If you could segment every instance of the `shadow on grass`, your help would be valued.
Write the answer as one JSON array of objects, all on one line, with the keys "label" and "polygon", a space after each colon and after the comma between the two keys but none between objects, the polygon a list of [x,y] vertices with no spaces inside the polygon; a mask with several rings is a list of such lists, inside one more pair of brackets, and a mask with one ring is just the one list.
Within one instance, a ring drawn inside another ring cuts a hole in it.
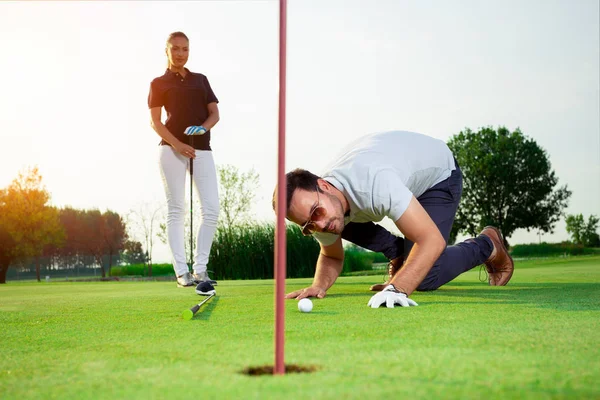
[{"label": "shadow on grass", "polygon": [[224,287],[225,286],[230,287],[234,286],[238,287],[239,286],[251,286],[256,287],[263,286],[274,287],[276,283],[272,281],[270,282],[255,283],[258,281],[256,280],[228,280],[225,284],[221,284],[220,287]]},{"label": "shadow on grass", "polygon": [[193,321],[197,321],[202,320],[206,321],[209,320],[212,312],[215,308],[216,307],[219,300],[219,295],[215,296],[202,306],[194,316],[192,320]]},{"label": "shadow on grass", "polygon": [[[487,299],[482,303],[493,304],[520,304],[549,309],[564,311],[585,311],[600,310],[600,283],[525,283],[511,284],[505,287],[474,288],[472,283],[455,282],[432,292],[418,292],[421,294],[451,298],[470,298]],[[470,301],[457,301],[452,303],[474,303]],[[469,288],[454,290],[450,287],[465,287]],[[445,301],[436,303],[449,303]]]},{"label": "shadow on grass", "polygon": [[357,297],[365,297],[365,296],[369,297],[369,294],[373,295],[377,292],[374,292],[368,291],[368,287],[367,290],[363,293],[339,293],[327,294],[326,298],[336,298]]},{"label": "shadow on grass", "polygon": [[[511,304],[528,305],[534,307],[564,311],[600,311],[600,283],[593,282],[587,283],[522,283],[510,284],[504,287],[491,287],[479,282],[452,282],[435,291],[415,292],[420,298],[420,305],[447,304],[496,304],[500,305]],[[365,285],[365,293],[339,293],[327,294],[327,298],[365,297],[375,293],[368,291],[368,285],[356,282],[344,282],[339,286]],[[449,300],[435,301],[428,301],[427,297],[447,297]],[[476,298],[480,301],[466,300],[468,298]]]},{"label": "shadow on grass", "polygon": [[325,315],[338,315],[339,313],[340,312],[326,311],[318,310],[314,310],[310,312],[310,314]]}]

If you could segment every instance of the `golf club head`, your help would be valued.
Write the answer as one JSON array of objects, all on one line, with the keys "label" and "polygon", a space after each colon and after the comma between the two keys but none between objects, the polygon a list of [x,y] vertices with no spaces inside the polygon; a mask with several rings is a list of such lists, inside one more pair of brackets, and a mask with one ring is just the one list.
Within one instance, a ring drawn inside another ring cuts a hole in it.
[{"label": "golf club head", "polygon": [[201,282],[197,285],[195,290],[197,294],[205,296],[208,296],[216,293],[214,286],[209,282]]}]

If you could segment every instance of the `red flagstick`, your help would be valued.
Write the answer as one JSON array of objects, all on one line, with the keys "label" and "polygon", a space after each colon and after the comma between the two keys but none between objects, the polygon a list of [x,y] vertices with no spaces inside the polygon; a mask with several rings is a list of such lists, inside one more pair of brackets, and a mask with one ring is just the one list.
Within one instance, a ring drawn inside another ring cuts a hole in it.
[{"label": "red flagstick", "polygon": [[277,205],[277,221],[275,235],[275,332],[275,364],[273,374],[278,375],[285,374],[284,350],[285,332],[285,308],[284,304],[286,269],[286,227],[285,220],[287,204],[286,193],[285,159],[286,95],[286,22],[287,0],[280,0],[279,63],[279,119],[278,134],[279,138],[278,153],[278,182]]}]

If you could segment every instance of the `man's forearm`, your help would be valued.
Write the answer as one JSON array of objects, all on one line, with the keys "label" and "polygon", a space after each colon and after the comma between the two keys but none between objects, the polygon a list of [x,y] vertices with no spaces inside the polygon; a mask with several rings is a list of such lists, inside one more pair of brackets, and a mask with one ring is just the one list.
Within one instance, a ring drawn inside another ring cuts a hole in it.
[{"label": "man's forearm", "polygon": [[319,256],[317,263],[316,270],[313,282],[313,286],[321,288],[327,291],[334,283],[341,272],[343,267],[343,260],[326,256],[321,253]]},{"label": "man's forearm", "polygon": [[413,292],[424,279],[436,260],[437,260],[445,248],[436,242],[428,243],[426,242],[422,244],[415,243],[412,248],[409,255],[402,268],[395,274],[390,283],[394,285],[399,290],[409,295]]}]

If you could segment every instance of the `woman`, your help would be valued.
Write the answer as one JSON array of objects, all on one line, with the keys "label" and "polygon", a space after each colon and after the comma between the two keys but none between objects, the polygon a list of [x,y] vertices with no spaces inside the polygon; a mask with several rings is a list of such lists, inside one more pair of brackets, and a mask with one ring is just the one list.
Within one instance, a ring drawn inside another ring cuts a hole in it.
[{"label": "woman", "polygon": [[[152,127],[161,138],[159,154],[159,163],[168,204],[167,227],[168,242],[173,258],[173,265],[179,287],[192,286],[202,281],[216,282],[210,280],[207,273],[207,263],[216,229],[219,210],[219,201],[216,171],[210,144],[210,130],[219,120],[218,100],[211,88],[205,75],[189,71],[185,66],[189,53],[189,39],[183,32],[173,32],[168,38],[165,49],[168,60],[168,67],[165,74],[152,80],[148,101],[150,110]],[[186,260],[184,240],[185,198],[185,187],[186,171],[192,163],[193,181],[200,200],[200,210],[202,221],[196,234],[196,248],[193,266],[193,274],[190,273]],[[161,121],[161,107],[166,109],[168,117],[164,125]],[[196,132],[194,136],[189,136],[185,133]]]}]

